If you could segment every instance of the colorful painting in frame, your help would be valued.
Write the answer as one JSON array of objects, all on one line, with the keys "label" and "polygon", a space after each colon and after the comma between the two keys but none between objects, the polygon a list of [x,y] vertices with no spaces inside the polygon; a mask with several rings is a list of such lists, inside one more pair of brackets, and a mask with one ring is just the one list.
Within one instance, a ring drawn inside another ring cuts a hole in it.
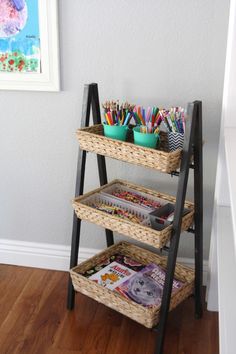
[{"label": "colorful painting in frame", "polygon": [[58,33],[57,0],[0,0],[0,89],[44,90],[49,91],[59,91],[59,74]]},{"label": "colorful painting in frame", "polygon": [[30,73],[34,72],[41,73],[40,56],[40,46],[39,23],[38,0],[0,0],[0,72],[15,72]]}]

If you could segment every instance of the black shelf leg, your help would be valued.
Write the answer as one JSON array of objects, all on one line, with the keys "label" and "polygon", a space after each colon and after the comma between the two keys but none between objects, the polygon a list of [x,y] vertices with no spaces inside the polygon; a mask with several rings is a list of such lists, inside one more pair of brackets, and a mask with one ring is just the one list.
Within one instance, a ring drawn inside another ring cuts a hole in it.
[{"label": "black shelf leg", "polygon": [[[77,265],[78,257],[78,253],[80,237],[81,219],[78,219],[76,215],[74,213],[73,220],[73,225],[72,240],[71,251],[70,264],[70,268],[72,268]],[[75,293],[71,278],[69,275],[68,287],[67,306],[68,310],[72,310],[74,307],[75,297]]]},{"label": "black shelf leg", "polygon": [[[76,214],[74,212],[73,220],[72,239],[71,246],[70,265],[70,269],[77,265],[78,259],[78,255],[80,236],[81,223],[81,219],[77,218]],[[86,159],[86,152],[79,149],[77,167],[77,174],[76,181],[75,196],[81,195],[83,194],[84,184],[85,169]],[[83,102],[81,124],[81,128],[89,125],[90,110],[91,104],[92,93],[92,89],[91,85],[85,85],[84,91]],[[68,287],[67,304],[67,308],[70,310],[74,309],[75,293],[70,276],[69,275]]]},{"label": "black shelf leg", "polygon": [[[82,113],[81,124],[81,128],[89,126],[90,111],[92,106],[93,120],[95,124],[101,124],[101,119],[99,103],[98,89],[97,84],[93,84],[85,85],[84,90]],[[76,267],[78,260],[79,245],[80,239],[81,219],[77,218],[76,214],[74,212],[73,221],[72,238],[71,247],[70,264],[70,268]],[[78,157],[75,196],[83,195],[84,183],[85,170],[86,158],[86,151],[79,150]],[[106,165],[104,156],[97,155],[98,167],[99,173],[100,185],[103,185],[107,183],[107,176]],[[75,293],[70,276],[69,279],[68,285],[67,308],[70,310],[74,309]],[[106,235],[107,245],[110,246],[114,244],[113,231],[106,229]]]},{"label": "black shelf leg", "polygon": [[188,115],[190,119],[186,127],[185,140],[182,157],[179,178],[177,194],[176,199],[176,204],[173,223],[172,238],[171,236],[170,247],[168,257],[166,275],[164,287],[163,291],[162,302],[160,312],[160,318],[159,323],[157,329],[157,340],[155,352],[154,354],[163,354],[163,350],[165,337],[166,327],[170,303],[173,282],[177,255],[181,230],[182,216],[186,194],[189,171],[190,160],[192,152],[192,146],[194,139],[196,116],[197,108],[196,104],[193,103],[188,105]]},{"label": "black shelf leg", "polygon": [[195,132],[194,149],[194,193],[195,215],[195,280],[195,314],[196,318],[201,318],[203,310],[203,299],[202,288],[203,279],[202,281],[203,267],[203,172],[202,149],[202,105],[200,101],[196,101],[197,109],[197,115]]},{"label": "black shelf leg", "polygon": [[[94,124],[101,124],[101,118],[99,100],[98,88],[97,84],[92,84],[93,89],[92,100],[92,106],[93,118]],[[97,159],[99,175],[100,184],[101,186],[108,183],[106,166],[105,157],[101,155],[97,155]],[[110,246],[114,244],[114,238],[113,233],[110,229],[105,229],[107,246],[109,247]]]}]

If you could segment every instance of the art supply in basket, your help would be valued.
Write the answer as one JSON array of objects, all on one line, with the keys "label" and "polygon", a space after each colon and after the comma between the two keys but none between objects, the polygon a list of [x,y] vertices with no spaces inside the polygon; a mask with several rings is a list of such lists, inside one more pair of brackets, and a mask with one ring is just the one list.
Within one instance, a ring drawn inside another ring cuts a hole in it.
[{"label": "art supply in basket", "polygon": [[155,133],[155,134],[159,133],[159,128],[158,128],[162,121],[160,116],[159,109],[158,107],[149,107],[146,109],[143,107],[139,106],[135,106],[133,109],[133,116],[136,122],[136,124],[140,126],[140,132],[145,134],[150,133]]},{"label": "art supply in basket", "polygon": [[109,214],[121,219],[125,219],[138,224],[142,223],[142,218],[127,211],[123,209],[116,206],[111,206],[104,203],[100,203],[99,202],[95,203],[91,203],[93,204],[89,205],[97,210],[102,211]]},{"label": "art supply in basket", "polygon": [[168,133],[168,139],[169,151],[174,151],[178,149],[182,149],[183,147],[184,142],[185,126],[185,116],[186,112],[185,112],[184,108],[179,107],[175,107],[168,110],[160,110],[160,115],[163,123]]},{"label": "art supply in basket", "polygon": [[137,127],[133,127],[134,141],[135,144],[150,148],[157,148],[159,144],[160,139],[159,134],[159,126],[161,123],[161,119],[159,113],[159,108],[155,107],[149,107],[146,109],[140,106],[135,106],[133,110],[133,114],[135,121],[136,119]]},{"label": "art supply in basket", "polygon": [[[147,127],[145,126],[138,126],[133,128],[134,142],[137,145],[143,146],[145,147],[154,149],[158,147],[160,142],[159,130],[160,129],[156,128],[153,133],[146,133],[147,131]],[[145,128],[145,131],[141,129]]]},{"label": "art supply in basket", "polygon": [[184,108],[178,107],[173,107],[169,110],[163,109],[159,111],[160,118],[169,133],[170,132],[184,134],[185,132],[185,115],[186,113]]},{"label": "art supply in basket", "polygon": [[148,207],[152,209],[155,209],[161,207],[162,205],[160,202],[153,200],[134,192],[122,190],[120,191],[115,191],[111,193],[112,195],[117,197],[117,198],[125,200],[141,206]]},{"label": "art supply in basket", "polygon": [[108,125],[115,125],[120,126],[124,125],[127,126],[132,118],[132,114],[134,106],[135,105],[129,104],[131,103],[125,102],[126,103],[120,105],[118,100],[116,101],[106,101],[102,106],[104,110],[104,116],[105,120],[104,120],[103,124]]},{"label": "art supply in basket", "polygon": [[184,140],[184,134],[175,132],[168,132],[168,147],[170,152],[174,151],[178,149],[182,149],[183,148]]},{"label": "art supply in basket", "polygon": [[103,122],[104,134],[106,137],[118,140],[125,141],[127,136],[128,130],[128,125],[132,118],[132,111],[134,106],[126,102],[120,106],[118,101],[107,101],[103,104],[104,112],[105,121]]}]

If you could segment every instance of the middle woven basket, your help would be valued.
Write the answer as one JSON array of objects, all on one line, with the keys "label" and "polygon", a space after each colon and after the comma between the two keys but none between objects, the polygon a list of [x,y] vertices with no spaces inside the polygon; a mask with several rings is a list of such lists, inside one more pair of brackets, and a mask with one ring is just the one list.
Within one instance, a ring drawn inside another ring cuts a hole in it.
[{"label": "middle woven basket", "polygon": [[[116,184],[130,188],[138,193],[143,193],[152,198],[159,198],[171,203],[175,204],[176,200],[175,198],[169,195],[145,188],[141,186],[121,180],[114,180],[112,182],[74,199],[72,203],[76,214],[81,219],[86,220],[111,230],[122,234],[155,247],[158,248],[163,248],[169,240],[172,232],[172,224],[160,231],[154,229],[145,222],[145,216],[140,210],[137,211],[138,215],[144,220],[144,222],[140,224],[124,219],[120,219],[114,215],[108,214],[100,210],[97,210],[92,207],[92,203],[94,202],[94,198],[99,198],[102,192]],[[182,217],[182,230],[186,230],[192,225],[194,212],[193,203],[186,201],[184,207],[189,209],[189,213],[188,213]]]}]

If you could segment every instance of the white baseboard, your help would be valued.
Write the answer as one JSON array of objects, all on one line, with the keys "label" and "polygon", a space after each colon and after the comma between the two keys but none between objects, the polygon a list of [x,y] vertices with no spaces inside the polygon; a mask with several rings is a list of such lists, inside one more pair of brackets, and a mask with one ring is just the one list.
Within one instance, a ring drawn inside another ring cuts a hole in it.
[{"label": "white baseboard", "polygon": [[[0,263],[21,266],[32,267],[55,270],[68,271],[69,267],[70,259],[70,246],[53,244],[19,241],[3,239],[0,239]],[[81,248],[79,258],[80,262],[88,258],[93,256],[95,254],[95,250],[85,249],[87,248]]]},{"label": "white baseboard", "polygon": [[[64,271],[69,271],[70,255],[70,246],[64,245],[59,245],[51,244],[20,241],[4,239],[0,239],[0,263],[21,266],[32,267]],[[99,249],[87,248],[81,247],[79,254],[79,263],[93,256],[102,250]],[[189,258],[178,258],[178,262],[190,267],[194,267],[194,260]],[[203,267],[203,284],[207,285],[208,262],[204,260]]]}]

